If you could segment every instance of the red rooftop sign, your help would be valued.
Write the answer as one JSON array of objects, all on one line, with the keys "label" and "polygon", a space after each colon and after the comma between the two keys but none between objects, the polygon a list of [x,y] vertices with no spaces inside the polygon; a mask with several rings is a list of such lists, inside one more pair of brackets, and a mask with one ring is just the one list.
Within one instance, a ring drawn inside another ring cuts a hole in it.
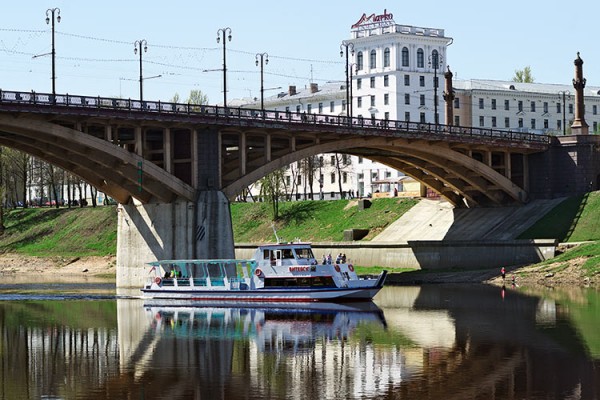
[{"label": "red rooftop sign", "polygon": [[358,28],[363,25],[374,24],[393,21],[393,13],[387,13],[387,9],[384,9],[384,14],[377,15],[374,13],[368,16],[364,12],[361,17],[356,23],[352,25],[352,29]]}]

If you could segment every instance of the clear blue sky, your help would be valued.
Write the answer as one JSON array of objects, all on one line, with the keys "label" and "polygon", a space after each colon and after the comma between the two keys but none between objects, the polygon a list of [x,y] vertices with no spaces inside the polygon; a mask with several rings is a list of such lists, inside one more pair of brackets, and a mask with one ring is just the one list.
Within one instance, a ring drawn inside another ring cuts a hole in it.
[{"label": "clear blue sky", "polygon": [[455,42],[448,48],[447,62],[458,79],[487,79],[510,80],[517,69],[530,65],[536,82],[570,84],[574,73],[573,61],[580,50],[588,86],[600,86],[600,58],[597,29],[600,3],[596,1],[569,2],[554,0],[543,2],[507,0],[500,2],[455,0],[450,2],[305,0],[301,2],[263,1],[174,1],[166,2],[129,0],[95,2],[85,1],[10,1],[3,5],[0,28],[0,89],[51,92],[51,57],[45,54],[51,52],[51,28],[45,21],[46,9],[57,7],[61,9],[61,22],[56,25],[56,92],[62,93],[139,98],[139,58],[133,52],[133,42],[142,38],[148,42],[148,52],[143,54],[144,77],[163,76],[144,81],[144,99],[169,101],[177,92],[184,100],[192,89],[199,89],[208,95],[210,103],[222,103],[222,45],[216,43],[217,29],[227,27],[232,29],[232,41],[227,43],[228,99],[260,95],[260,70],[255,64],[255,53],[268,52],[269,64],[265,66],[265,95],[272,95],[292,84],[302,88],[312,80],[320,84],[345,79],[343,62],[339,55],[341,41],[350,38],[350,26],[364,14],[392,12],[396,23],[443,29]]}]

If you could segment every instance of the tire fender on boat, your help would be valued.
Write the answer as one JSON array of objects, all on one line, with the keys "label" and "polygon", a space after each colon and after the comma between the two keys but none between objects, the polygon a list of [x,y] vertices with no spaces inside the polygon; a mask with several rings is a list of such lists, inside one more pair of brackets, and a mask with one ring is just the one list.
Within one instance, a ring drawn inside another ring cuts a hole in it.
[{"label": "tire fender on boat", "polygon": [[348,269],[352,272],[354,272],[354,268],[352,264],[348,264]]},{"label": "tire fender on boat", "polygon": [[339,273],[340,271],[340,266],[337,264],[335,264],[334,269],[335,267],[335,271]]},{"label": "tire fender on boat", "polygon": [[255,275],[259,277],[262,275],[262,270],[259,268],[258,267],[255,271]]},{"label": "tire fender on boat", "polygon": [[162,281],[163,280],[159,277],[156,277],[154,280],[154,282],[158,285],[160,285]]}]

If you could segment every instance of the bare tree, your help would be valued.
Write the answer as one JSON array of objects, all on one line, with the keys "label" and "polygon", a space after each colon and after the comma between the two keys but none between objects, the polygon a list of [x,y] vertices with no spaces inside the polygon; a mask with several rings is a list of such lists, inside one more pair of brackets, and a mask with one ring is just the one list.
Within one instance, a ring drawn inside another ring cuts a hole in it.
[{"label": "bare tree", "polygon": [[281,197],[284,193],[284,169],[279,169],[269,174],[260,180],[260,193],[263,198],[272,205],[272,218],[275,222],[279,217],[279,202]]},{"label": "bare tree", "polygon": [[347,154],[343,154],[335,153],[333,161],[335,162],[333,166],[337,175],[338,184],[340,196],[343,200],[345,197],[345,191],[343,191],[343,176],[345,172],[346,174],[351,164],[351,158]]}]

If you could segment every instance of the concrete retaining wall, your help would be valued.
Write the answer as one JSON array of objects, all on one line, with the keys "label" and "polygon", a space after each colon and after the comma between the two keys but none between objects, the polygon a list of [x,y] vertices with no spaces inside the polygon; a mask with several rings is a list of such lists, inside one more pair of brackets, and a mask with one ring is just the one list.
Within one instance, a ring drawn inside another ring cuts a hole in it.
[{"label": "concrete retaining wall", "polygon": [[[323,254],[331,254],[333,258],[339,253],[345,253],[351,263],[361,266],[376,266],[402,268],[433,269],[445,269],[449,268],[474,269],[488,268],[512,265],[521,265],[539,262],[554,257],[557,243],[555,240],[541,239],[537,240],[487,241],[414,241],[395,243],[377,242],[347,242],[313,243],[313,250],[316,257],[320,260]],[[236,258],[250,258],[257,245],[238,243],[236,247]]]}]

